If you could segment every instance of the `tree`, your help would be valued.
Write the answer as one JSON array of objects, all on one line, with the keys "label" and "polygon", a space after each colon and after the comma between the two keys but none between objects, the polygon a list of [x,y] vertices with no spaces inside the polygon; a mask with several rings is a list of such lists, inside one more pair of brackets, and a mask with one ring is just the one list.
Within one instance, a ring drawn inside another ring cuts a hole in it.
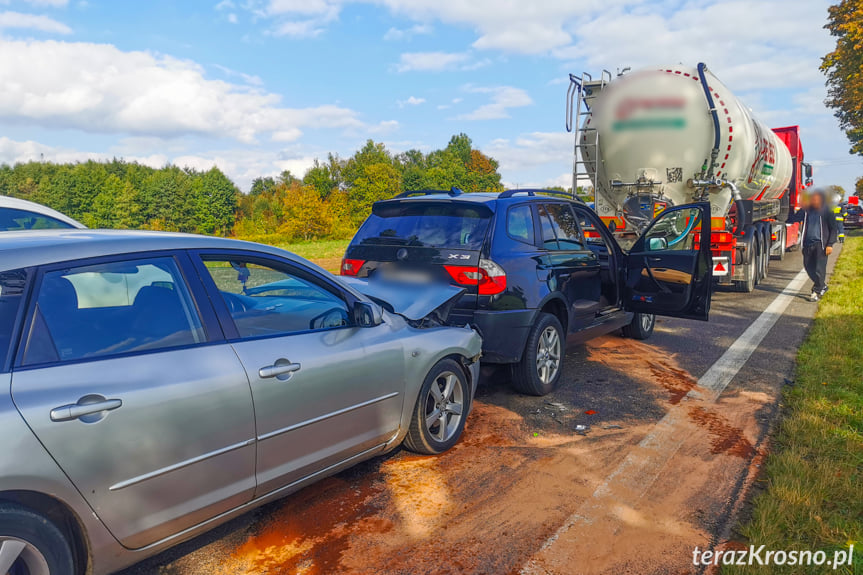
[{"label": "tree", "polygon": [[853,195],[860,197],[863,197],[863,177],[861,177],[856,180],[855,187],[855,191]]},{"label": "tree", "polygon": [[348,192],[348,205],[350,209],[351,218],[357,227],[364,221],[371,211],[372,204],[377,201],[391,198],[401,191],[401,178],[399,172],[390,164],[381,162],[369,165],[364,167],[362,173],[354,182]]},{"label": "tree", "polygon": [[321,198],[327,197],[337,184],[334,179],[329,166],[327,164],[323,164],[316,158],[312,167],[306,173],[303,179],[305,185],[310,186],[316,190]]},{"label": "tree", "polygon": [[830,7],[828,21],[825,26],[836,39],[836,48],[822,59],[821,70],[827,75],[828,97],[825,103],[832,108],[851,144],[851,153],[863,155],[863,0],[841,0],[838,4]]},{"label": "tree", "polygon": [[471,149],[469,156],[469,160],[466,166],[467,170],[467,179],[465,191],[476,192],[493,192],[502,191],[501,177],[498,171],[499,165],[497,161],[477,150]]},{"label": "tree", "polygon": [[193,208],[192,220],[197,233],[225,235],[231,228],[234,222],[240,191],[236,187],[218,168],[214,167],[208,171],[193,179],[191,187]]},{"label": "tree", "polygon": [[288,188],[284,197],[284,209],[285,217],[278,231],[292,239],[307,241],[328,236],[332,225],[332,216],[325,201],[321,199],[317,190],[310,186]]},{"label": "tree", "polygon": [[252,183],[250,190],[250,195],[258,195],[262,193],[268,192],[275,188],[276,184],[275,180],[271,177],[257,177]]}]

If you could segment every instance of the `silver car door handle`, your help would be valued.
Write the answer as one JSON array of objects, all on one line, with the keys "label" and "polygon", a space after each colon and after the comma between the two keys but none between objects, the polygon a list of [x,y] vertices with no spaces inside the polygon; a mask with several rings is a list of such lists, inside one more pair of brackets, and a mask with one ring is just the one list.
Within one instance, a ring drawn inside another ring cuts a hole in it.
[{"label": "silver car door handle", "polygon": [[104,411],[109,411],[114,410],[122,406],[122,400],[118,399],[106,399],[108,400],[85,404],[72,404],[66,405],[52,409],[50,413],[51,420],[55,422],[71,421],[87,415],[95,414]]},{"label": "silver car door handle", "polygon": [[301,364],[297,363],[278,363],[273,365],[260,368],[259,371],[259,377],[263,379],[271,378],[295,372],[301,369]]}]

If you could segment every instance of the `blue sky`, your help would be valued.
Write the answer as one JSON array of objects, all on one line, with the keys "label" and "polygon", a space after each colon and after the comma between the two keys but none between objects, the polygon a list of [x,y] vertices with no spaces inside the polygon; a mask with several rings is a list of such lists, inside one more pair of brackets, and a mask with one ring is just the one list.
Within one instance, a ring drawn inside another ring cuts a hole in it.
[{"label": "blue sky", "polygon": [[820,0],[719,0],[707,1],[649,0],[458,0],[238,0],[200,1],[0,0],[0,163],[42,158],[61,161],[119,156],[157,166],[169,162],[203,168],[216,164],[246,190],[252,178],[289,169],[298,174],[329,151],[348,156],[368,138],[384,142],[393,150],[442,148],[452,134],[465,131],[479,148],[499,159],[505,183],[520,186],[566,184],[571,166],[572,141],[563,128],[567,73],[703,61],[769,125],[801,124],[807,158],[815,163],[817,183],[853,187],[854,179],[863,174],[863,160],[847,155],[848,143],[824,104],[824,79],[816,67],[833,42],[823,28],[829,2]]}]

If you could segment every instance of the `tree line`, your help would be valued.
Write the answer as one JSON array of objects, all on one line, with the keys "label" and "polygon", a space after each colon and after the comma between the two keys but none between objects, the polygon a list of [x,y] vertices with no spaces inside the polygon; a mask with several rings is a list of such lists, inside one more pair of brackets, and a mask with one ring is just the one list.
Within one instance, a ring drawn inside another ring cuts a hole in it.
[{"label": "tree line", "polygon": [[405,191],[458,187],[467,192],[502,190],[497,161],[474,149],[470,137],[460,134],[452,137],[445,148],[427,153],[415,149],[395,155],[382,144],[370,140],[358,151],[346,159],[330,154],[325,161],[318,161],[300,178],[285,170],[278,178],[262,177],[255,179],[246,195],[218,168],[203,171],[171,165],[155,168],[119,159],[62,164],[37,161],[0,166],[0,194],[38,202],[68,215],[93,228],[149,229],[233,236],[272,243],[350,237],[367,216],[374,202]]}]

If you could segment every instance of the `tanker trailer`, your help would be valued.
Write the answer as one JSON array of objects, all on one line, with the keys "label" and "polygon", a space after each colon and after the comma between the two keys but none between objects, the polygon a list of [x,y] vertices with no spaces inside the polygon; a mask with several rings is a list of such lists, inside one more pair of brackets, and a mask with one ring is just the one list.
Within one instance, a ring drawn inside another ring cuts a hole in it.
[{"label": "tanker trailer", "polygon": [[[782,128],[778,134],[768,128],[702,64],[695,68],[679,66],[620,74],[614,79],[607,71],[596,81],[586,74],[579,78],[572,76],[567,105],[567,129],[576,128],[573,180],[573,189],[589,183],[594,188],[596,212],[625,247],[663,210],[671,206],[705,200],[711,203],[713,277],[718,283],[731,285],[738,291],[752,291],[756,283],[766,276],[770,257],[783,258],[787,248],[797,245],[797,226],[786,226],[787,215],[799,207],[799,192],[807,173],[796,127]],[[791,143],[798,148],[792,156]]]}]

